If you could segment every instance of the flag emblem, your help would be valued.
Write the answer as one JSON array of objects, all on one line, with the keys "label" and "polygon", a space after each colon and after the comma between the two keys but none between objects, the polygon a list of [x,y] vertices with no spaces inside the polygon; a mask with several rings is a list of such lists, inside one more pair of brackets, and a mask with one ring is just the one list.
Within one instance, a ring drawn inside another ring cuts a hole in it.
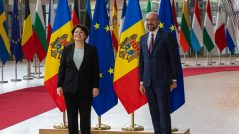
[{"label": "flag emblem", "polygon": [[128,61],[128,63],[133,60],[139,56],[139,42],[136,42],[137,36],[137,34],[135,34],[131,35],[128,39],[127,37],[124,41],[121,42],[123,43],[120,43],[119,57],[123,59]]},{"label": "flag emblem", "polygon": [[61,57],[64,46],[66,46],[70,44],[71,43],[73,42],[69,41],[71,42],[67,42],[68,35],[66,34],[64,34],[58,38],[55,39],[55,41],[53,41],[50,45],[52,49],[51,50],[51,56],[55,58],[56,59],[60,59]]}]

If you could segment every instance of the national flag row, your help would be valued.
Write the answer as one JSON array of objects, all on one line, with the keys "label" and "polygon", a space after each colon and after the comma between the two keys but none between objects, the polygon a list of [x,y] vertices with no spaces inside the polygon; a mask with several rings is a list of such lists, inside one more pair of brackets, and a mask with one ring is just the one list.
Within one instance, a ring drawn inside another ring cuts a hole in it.
[{"label": "national flag row", "polygon": [[195,1],[194,12],[191,30],[189,24],[188,13],[187,0],[184,0],[182,13],[181,22],[181,28],[180,30],[178,40],[179,38],[179,43],[185,55],[189,51],[190,47],[196,52],[196,53],[200,51],[203,46],[205,46],[207,51],[209,53],[217,46],[218,49],[220,53],[227,47],[228,47],[230,52],[233,52],[236,46],[236,34],[234,30],[231,17],[229,15],[228,17],[226,27],[224,24],[224,17],[223,19],[221,4],[222,6],[221,0],[219,0],[218,5],[218,10],[215,30],[214,30],[212,17],[211,12],[210,0],[207,0],[206,7],[206,12],[204,21],[204,25],[202,25],[201,20],[199,6],[198,0]]},{"label": "national flag row", "polygon": [[[119,99],[127,112],[128,113],[132,113],[142,106],[147,103],[146,97],[139,92],[139,75],[138,73],[139,69],[139,41],[141,36],[145,34],[145,30],[140,7],[139,0],[128,0],[128,8],[127,5],[126,0],[123,1],[122,16],[121,15],[120,27],[118,27],[117,7],[116,0],[114,2],[112,22],[109,21],[108,8],[106,0],[96,0],[94,15],[92,21],[91,18],[89,0],[87,2],[87,10],[86,25],[90,28],[89,40],[89,44],[95,46],[97,50],[99,60],[100,78],[99,84],[100,94],[94,98],[92,104],[98,116],[100,116],[112,108],[117,105]],[[54,22],[50,41],[46,58],[44,84],[58,107],[62,113],[66,109],[63,96],[57,96],[56,89],[57,78],[61,55],[64,47],[72,42],[72,36],[71,32],[74,19],[71,18],[67,0],[58,0]],[[171,92],[171,112],[173,112],[183,105],[185,101],[182,68],[180,63],[179,66],[179,74],[178,87]],[[158,18],[166,25],[163,29],[168,31],[174,24],[170,0],[161,0]],[[114,51],[116,52],[116,56],[114,56]],[[171,32],[175,32],[173,29]]]},{"label": "national flag row", "polygon": [[37,0],[36,9],[34,16],[34,22],[32,23],[31,17],[30,15],[29,0],[25,0],[25,13],[23,25],[22,30],[22,34],[20,31],[19,19],[18,10],[18,0],[14,0],[13,2],[12,11],[12,22],[11,41],[9,41],[8,32],[8,27],[6,23],[5,13],[3,0],[0,0],[0,5],[1,13],[1,22],[0,26],[3,26],[2,23],[3,21],[4,25],[4,29],[1,30],[1,35],[5,35],[0,37],[2,38],[0,39],[4,39],[4,42],[0,44],[1,48],[1,54],[0,59],[1,57],[2,64],[5,64],[7,60],[8,60],[10,56],[10,51],[15,56],[16,62],[16,63],[23,58],[23,52],[25,56],[28,61],[32,60],[35,53],[36,53],[39,60],[40,61],[41,61],[45,58],[47,50],[47,44],[45,28],[45,23],[44,23],[42,7],[41,0]]},{"label": "national flag row", "polygon": [[[55,16],[54,13],[54,5],[52,0],[49,0],[48,19],[47,33],[46,28],[43,16],[42,4],[42,0],[37,0],[34,16],[33,23],[31,17],[29,4],[29,0],[25,0],[25,11],[24,20],[21,33],[20,28],[18,10],[18,0],[14,0],[12,7],[11,39],[8,36],[8,29],[4,7],[4,0],[0,0],[0,16],[1,14],[0,21],[1,32],[0,41],[0,59],[4,65],[9,58],[11,53],[13,54],[16,60],[16,63],[22,59],[24,54],[25,58],[30,62],[33,58],[35,53],[41,62],[46,56],[48,47],[50,40],[52,29],[53,21]],[[79,24],[78,0],[74,0],[74,8],[72,12],[72,21],[74,25]],[[90,24],[90,22],[86,22],[84,23]],[[90,29],[90,25],[86,25],[89,27]]]}]

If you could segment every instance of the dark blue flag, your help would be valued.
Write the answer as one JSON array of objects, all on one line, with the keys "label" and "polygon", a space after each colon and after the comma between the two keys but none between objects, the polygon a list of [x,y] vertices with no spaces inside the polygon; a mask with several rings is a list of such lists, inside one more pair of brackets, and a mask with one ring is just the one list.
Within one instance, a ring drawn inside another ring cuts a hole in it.
[{"label": "dark blue flag", "polygon": [[114,61],[114,56],[111,38],[111,35],[106,6],[105,0],[96,0],[96,2],[93,20],[90,32],[89,43],[97,48],[98,56],[99,60],[100,76],[99,86],[100,92],[98,96],[93,99],[93,104],[92,104],[99,117],[117,104],[118,100],[114,91],[113,86]]},{"label": "dark blue flag", "polygon": [[[176,41],[175,25],[174,27],[172,12],[171,5],[171,4],[170,0],[161,0],[159,8],[158,15],[160,23],[159,24],[159,28],[161,28],[167,31],[174,32],[175,38]],[[172,91],[171,94],[171,98],[170,103],[171,113],[175,111],[185,103],[184,86],[183,74],[182,69],[181,62],[179,58],[180,65],[179,63],[179,76],[177,82],[177,88]],[[179,50],[178,51],[179,53]]]},{"label": "dark blue flag", "polygon": [[16,63],[20,60],[21,60],[23,56],[22,47],[21,49],[21,44],[20,29],[19,24],[18,7],[18,1],[16,0],[14,0],[12,12],[12,29],[11,44],[10,49],[12,53],[15,57],[16,61]]}]

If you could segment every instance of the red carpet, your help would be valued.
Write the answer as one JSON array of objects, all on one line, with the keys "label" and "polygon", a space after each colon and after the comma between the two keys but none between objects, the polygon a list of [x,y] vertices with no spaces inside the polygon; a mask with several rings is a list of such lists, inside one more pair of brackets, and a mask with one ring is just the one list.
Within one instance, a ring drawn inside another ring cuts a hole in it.
[{"label": "red carpet", "polygon": [[26,88],[24,89],[11,92],[2,94],[0,94],[0,130],[30,118],[42,113],[50,110],[56,107],[55,103],[52,100],[44,86],[37,86],[39,87]]},{"label": "red carpet", "polygon": [[[30,118],[36,116],[40,114],[48,111],[56,107],[56,106],[52,99],[43,85],[38,87],[27,88],[20,90],[11,92],[3,94],[0,94],[0,130]],[[205,67],[189,68],[185,68],[183,69],[184,77],[199,75],[217,72],[230,71],[239,71],[239,66],[229,66],[227,67]]]},{"label": "red carpet", "polygon": [[223,67],[201,67],[189,68],[185,68],[183,69],[183,73],[184,77],[192,76],[196,75],[200,75],[205,74],[217,72],[232,71],[239,71],[239,66],[225,66]]}]

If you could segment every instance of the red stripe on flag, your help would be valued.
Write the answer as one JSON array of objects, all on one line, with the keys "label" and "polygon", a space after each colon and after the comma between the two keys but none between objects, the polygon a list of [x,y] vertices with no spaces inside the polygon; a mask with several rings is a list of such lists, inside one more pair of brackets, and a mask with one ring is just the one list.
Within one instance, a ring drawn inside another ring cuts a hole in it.
[{"label": "red stripe on flag", "polygon": [[52,77],[51,78],[44,82],[44,84],[50,95],[59,109],[60,109],[61,112],[64,112],[66,109],[65,105],[64,98],[63,96],[58,96],[56,90],[57,92],[57,82],[58,76],[56,75]]},{"label": "red stripe on flag", "polygon": [[189,45],[185,36],[182,30],[180,30],[180,43],[182,48],[185,54],[189,49]]},{"label": "red stripe on flag", "polygon": [[32,60],[35,52],[34,47],[34,38],[32,34],[31,36],[28,40],[28,42],[27,40],[23,46],[22,44],[22,50],[25,56],[25,57],[27,60],[28,61]]},{"label": "red stripe on flag", "polygon": [[141,94],[139,88],[140,84],[139,82],[137,83],[136,81],[139,81],[139,77],[135,77],[139,75],[139,68],[135,68],[135,69],[128,73],[126,75],[114,82],[114,88],[117,95],[121,102],[124,106],[125,108],[128,113],[132,113],[133,112],[142,106],[147,103],[147,100],[145,96]]},{"label": "red stripe on flag", "polygon": [[49,45],[52,31],[52,27],[51,24],[48,24],[48,27],[47,31],[48,29],[47,34],[47,46],[48,44],[47,48]]},{"label": "red stripe on flag", "polygon": [[112,33],[112,38],[113,46],[115,50],[116,53],[118,50],[118,41],[113,31]]},{"label": "red stripe on flag", "polygon": [[207,3],[206,12],[208,15],[211,22],[214,22],[212,20],[211,9],[210,5],[210,1],[208,0]]},{"label": "red stripe on flag", "polygon": [[198,4],[198,0],[196,0],[195,8],[194,12],[196,16],[197,20],[200,25],[200,28],[202,26],[201,23],[200,14]]},{"label": "red stripe on flag", "polygon": [[74,27],[75,25],[79,24],[79,22],[78,18],[76,14],[76,11],[74,9],[72,12],[72,22]]},{"label": "red stripe on flag", "polygon": [[224,24],[222,25],[216,30],[215,35],[215,40],[216,44],[218,47],[221,53],[226,46],[226,40],[225,33]]}]

